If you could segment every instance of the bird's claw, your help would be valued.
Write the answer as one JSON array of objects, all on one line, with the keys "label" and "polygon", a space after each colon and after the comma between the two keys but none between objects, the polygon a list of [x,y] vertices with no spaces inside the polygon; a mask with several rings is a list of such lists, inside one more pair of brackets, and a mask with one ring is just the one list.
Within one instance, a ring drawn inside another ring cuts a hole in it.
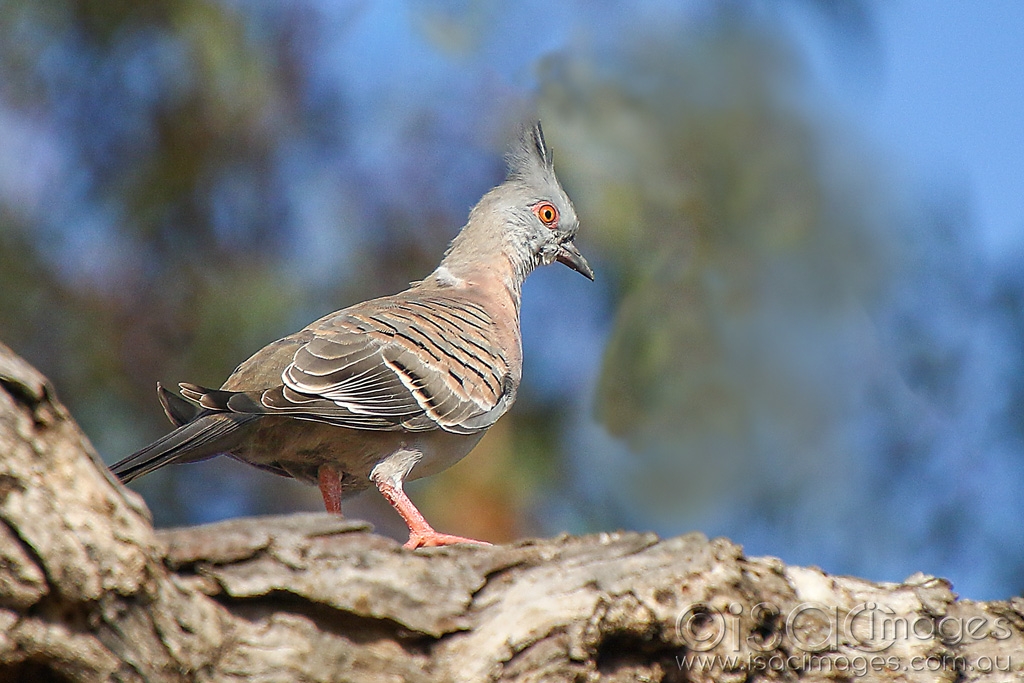
[{"label": "bird's claw", "polygon": [[461,544],[465,543],[486,546],[493,545],[487,542],[454,535],[440,533],[432,530],[416,531],[410,532],[409,540],[402,546],[407,549],[414,549],[422,547],[434,547]]}]

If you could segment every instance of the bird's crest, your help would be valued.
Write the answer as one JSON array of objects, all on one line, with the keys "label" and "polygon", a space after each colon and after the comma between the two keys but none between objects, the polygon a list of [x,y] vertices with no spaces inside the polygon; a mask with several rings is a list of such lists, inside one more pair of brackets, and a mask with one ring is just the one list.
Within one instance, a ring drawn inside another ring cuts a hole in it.
[{"label": "bird's crest", "polygon": [[531,126],[523,126],[517,142],[513,144],[506,157],[509,179],[517,179],[527,181],[537,175],[547,175],[553,171],[553,158],[550,150],[546,145],[540,121]]}]

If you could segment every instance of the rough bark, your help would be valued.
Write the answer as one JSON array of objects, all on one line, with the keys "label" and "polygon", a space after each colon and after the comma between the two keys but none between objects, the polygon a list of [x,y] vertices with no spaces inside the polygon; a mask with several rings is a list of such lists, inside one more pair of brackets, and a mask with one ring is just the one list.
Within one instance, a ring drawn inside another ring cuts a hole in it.
[{"label": "rough bark", "polygon": [[373,535],[364,523],[317,514],[238,520],[202,527],[155,532],[140,498],[115,483],[41,375],[0,344],[0,680],[135,681],[608,681],[807,680],[1004,681],[1024,677],[1024,600],[982,603],[956,599],[946,581],[917,574],[901,584],[882,584],[785,565],[775,558],[747,558],[736,544],[692,534],[664,541],[651,534],[619,533],[525,541],[505,547],[470,547],[406,551],[390,540]]}]

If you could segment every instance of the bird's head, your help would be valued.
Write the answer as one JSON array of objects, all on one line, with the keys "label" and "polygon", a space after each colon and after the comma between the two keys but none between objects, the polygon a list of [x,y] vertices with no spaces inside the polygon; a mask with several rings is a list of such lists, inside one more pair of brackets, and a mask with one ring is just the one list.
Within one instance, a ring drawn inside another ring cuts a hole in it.
[{"label": "bird's head", "polygon": [[508,175],[506,182],[494,190],[506,203],[507,217],[506,232],[526,247],[526,255],[536,259],[535,265],[547,265],[555,261],[559,261],[593,281],[595,275],[588,263],[575,246],[574,239],[579,228],[579,221],[574,207],[555,174],[552,155],[545,142],[541,126],[539,122],[531,127],[525,127],[507,155]]},{"label": "bird's head", "polygon": [[513,265],[516,290],[535,267],[559,261],[593,281],[595,274],[573,242],[580,225],[574,207],[555,175],[551,153],[546,144],[540,123],[524,128],[507,155],[508,173],[506,180],[486,194],[471,211],[469,221],[453,242],[442,265],[450,273],[466,264],[487,262],[496,257],[505,257]]}]

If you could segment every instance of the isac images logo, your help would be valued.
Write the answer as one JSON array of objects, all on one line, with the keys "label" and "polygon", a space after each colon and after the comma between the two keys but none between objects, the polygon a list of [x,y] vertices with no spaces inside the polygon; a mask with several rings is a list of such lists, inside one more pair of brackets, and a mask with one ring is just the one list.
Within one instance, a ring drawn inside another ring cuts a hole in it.
[{"label": "isac images logo", "polygon": [[772,603],[758,603],[745,614],[743,605],[733,602],[724,611],[704,603],[695,603],[680,613],[674,627],[689,653],[676,659],[680,669],[745,671],[822,670],[839,674],[860,676],[868,672],[951,671],[1011,671],[1013,666],[1010,655],[980,656],[972,661],[961,655],[907,654],[930,651],[925,645],[938,641],[949,647],[986,639],[1005,640],[1013,636],[1009,621],[1003,617],[944,617],[936,619],[926,615],[900,616],[892,608],[872,602],[865,602],[848,611],[818,603],[806,602],[784,612]]}]

